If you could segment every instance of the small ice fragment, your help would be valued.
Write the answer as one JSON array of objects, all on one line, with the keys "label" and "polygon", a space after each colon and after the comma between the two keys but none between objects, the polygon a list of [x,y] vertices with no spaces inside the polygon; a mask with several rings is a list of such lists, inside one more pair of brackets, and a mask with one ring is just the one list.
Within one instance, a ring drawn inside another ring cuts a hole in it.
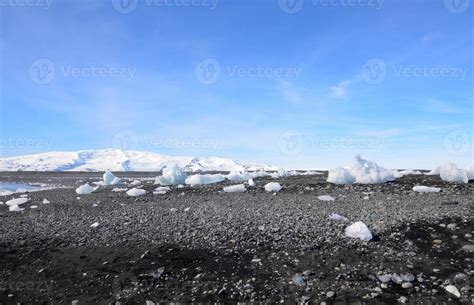
[{"label": "small ice fragment", "polygon": [[438,192],[442,189],[434,187],[420,186],[415,186],[411,189],[414,191],[421,193]]},{"label": "small ice fragment", "polygon": [[146,194],[147,193],[146,190],[135,188],[133,188],[129,190],[126,193],[127,195],[132,196],[141,196]]},{"label": "small ice fragment", "polygon": [[269,183],[264,186],[265,190],[265,191],[270,192],[279,192],[282,188],[280,184],[276,182],[273,182]]},{"label": "small ice fragment", "polygon": [[321,195],[323,196],[318,196],[317,198],[322,201],[334,201],[335,199],[335,198],[329,195]]},{"label": "small ice fragment", "polygon": [[346,221],[349,220],[345,217],[341,215],[334,213],[332,213],[329,217],[330,219],[338,221]]},{"label": "small ice fragment", "polygon": [[99,226],[99,224],[100,223],[96,222],[92,224],[91,223],[90,227],[95,228]]},{"label": "small ice fragment", "polygon": [[29,201],[29,199],[27,198],[15,198],[17,199],[13,199],[6,201],[6,205],[11,206],[17,206],[25,203]]},{"label": "small ice fragment", "polygon": [[244,184],[236,184],[238,185],[234,185],[228,186],[223,188],[223,191],[228,193],[241,192],[246,192],[247,190]]},{"label": "small ice fragment", "polygon": [[75,190],[77,194],[81,194],[81,195],[85,194],[89,194],[95,191],[100,187],[96,186],[98,187],[93,187],[86,183],[86,184],[80,186]]},{"label": "small ice fragment", "polygon": [[352,238],[357,238],[366,241],[370,241],[372,238],[372,234],[368,227],[362,222],[361,221],[357,221],[346,228],[345,231],[346,236]]},{"label": "small ice fragment", "polygon": [[9,211],[12,212],[17,212],[25,210],[21,208],[17,205],[12,205],[10,206],[9,207]]}]

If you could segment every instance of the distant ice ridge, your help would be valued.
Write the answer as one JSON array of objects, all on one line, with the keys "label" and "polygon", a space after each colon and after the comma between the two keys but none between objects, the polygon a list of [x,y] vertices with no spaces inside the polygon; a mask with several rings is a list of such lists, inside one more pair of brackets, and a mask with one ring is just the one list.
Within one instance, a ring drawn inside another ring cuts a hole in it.
[{"label": "distant ice ridge", "polygon": [[450,182],[459,182],[466,183],[470,180],[474,180],[474,164],[469,165],[466,169],[461,169],[457,168],[456,164],[451,162],[447,162],[442,165],[435,168],[426,175],[439,175],[442,180]]},{"label": "distant ice ridge", "polygon": [[350,184],[354,183],[369,184],[382,183],[394,180],[395,178],[392,170],[388,170],[380,166],[376,162],[362,159],[360,155],[355,155],[356,164],[348,168],[339,167],[334,169],[330,169],[327,181],[332,183],[339,184]]},{"label": "distant ice ridge", "polygon": [[174,156],[162,155],[157,153],[136,151],[127,151],[116,149],[104,149],[102,150],[88,150],[72,152],[52,152],[23,156],[0,158],[0,171],[104,171],[108,170],[113,171],[160,171],[168,165],[176,165],[188,172],[221,171],[277,171],[278,167],[259,164],[245,164],[229,159],[214,157],[197,158],[184,156]]},{"label": "distant ice ridge", "polygon": [[393,174],[395,178],[400,178],[407,175],[418,175],[423,174],[419,171],[411,169],[407,169],[407,170],[400,171],[396,170],[393,171]]}]

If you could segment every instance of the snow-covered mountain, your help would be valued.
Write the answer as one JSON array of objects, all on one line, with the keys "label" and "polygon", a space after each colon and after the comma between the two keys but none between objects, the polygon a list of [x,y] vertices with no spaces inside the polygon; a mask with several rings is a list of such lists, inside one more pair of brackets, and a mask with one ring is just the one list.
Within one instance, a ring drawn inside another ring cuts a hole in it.
[{"label": "snow-covered mountain", "polygon": [[197,158],[162,155],[157,153],[136,151],[126,151],[115,149],[105,149],[103,150],[88,150],[73,152],[50,152],[23,156],[0,158],[0,171],[103,171],[107,170],[118,171],[159,171],[165,166],[171,164],[175,164],[189,171],[195,172],[200,171],[216,171],[269,170],[277,170],[277,167],[260,164],[245,164],[229,159],[214,157]]}]

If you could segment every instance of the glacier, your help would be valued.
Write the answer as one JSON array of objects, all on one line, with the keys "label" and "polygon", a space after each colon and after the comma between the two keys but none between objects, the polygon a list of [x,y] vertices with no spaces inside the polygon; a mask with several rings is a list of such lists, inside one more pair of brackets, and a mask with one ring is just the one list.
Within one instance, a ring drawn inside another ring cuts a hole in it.
[{"label": "glacier", "polygon": [[89,172],[112,171],[118,172],[125,171],[160,171],[164,168],[176,165],[188,172],[225,171],[245,172],[246,171],[277,171],[278,167],[261,164],[248,164],[230,159],[215,157],[205,157],[199,158],[183,156],[175,156],[163,155],[158,153],[115,149],[103,149],[99,150],[87,150],[72,152],[63,151],[55,152],[49,152],[30,155],[0,158],[0,171],[84,171]]}]

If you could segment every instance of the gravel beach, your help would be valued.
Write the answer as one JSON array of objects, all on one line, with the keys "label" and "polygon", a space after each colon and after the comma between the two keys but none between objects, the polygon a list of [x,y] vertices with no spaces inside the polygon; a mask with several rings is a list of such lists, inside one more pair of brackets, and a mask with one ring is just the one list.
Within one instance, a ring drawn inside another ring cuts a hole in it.
[{"label": "gravel beach", "polygon": [[[444,182],[438,176],[409,175],[388,183],[373,185],[335,185],[326,182],[327,173],[279,178],[255,178],[256,186],[248,187],[245,193],[224,193],[222,187],[238,183],[228,181],[210,185],[175,187],[165,194],[153,194],[155,173],[116,173],[128,184],[137,178],[148,194],[132,198],[124,192],[112,192],[113,187],[101,187],[93,194],[77,195],[74,189],[81,185],[101,180],[101,173],[46,173],[2,172],[0,181],[49,184],[60,188],[28,193],[29,202],[20,206],[25,211],[11,213],[5,204],[0,205],[1,252],[0,257],[0,303],[106,304],[111,303],[151,304],[161,302],[227,302],[374,303],[472,303],[474,293],[472,282],[474,183],[461,184]],[[344,228],[356,221],[364,221],[374,236],[370,242],[346,237]],[[417,185],[440,187],[440,193],[417,193],[411,189]],[[264,184],[278,181],[284,189],[276,193],[264,191]],[[328,217],[335,212],[348,220],[335,220]],[[0,197],[0,201],[19,198],[20,194]],[[331,195],[335,201],[321,201],[318,196]]]}]

